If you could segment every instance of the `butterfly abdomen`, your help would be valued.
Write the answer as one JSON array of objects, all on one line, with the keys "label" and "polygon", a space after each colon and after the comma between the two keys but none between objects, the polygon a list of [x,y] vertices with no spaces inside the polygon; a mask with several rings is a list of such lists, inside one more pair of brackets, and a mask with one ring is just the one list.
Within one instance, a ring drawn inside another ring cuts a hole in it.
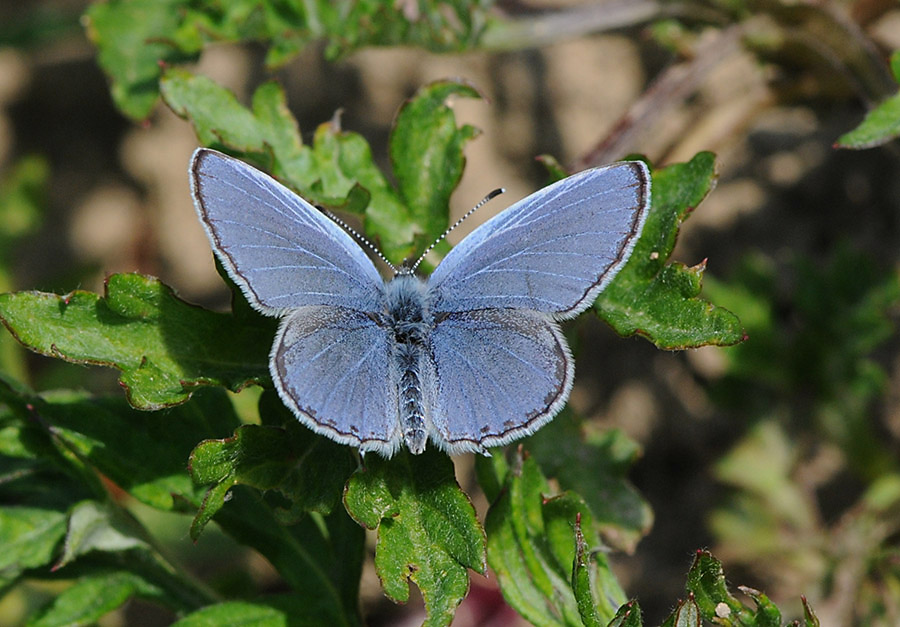
[{"label": "butterfly abdomen", "polygon": [[394,334],[393,360],[397,375],[399,402],[399,418],[405,443],[413,454],[419,454],[424,451],[427,439],[423,385],[422,363],[432,324],[428,310],[425,286],[421,280],[412,275],[401,274],[389,283],[386,291],[388,315]]}]

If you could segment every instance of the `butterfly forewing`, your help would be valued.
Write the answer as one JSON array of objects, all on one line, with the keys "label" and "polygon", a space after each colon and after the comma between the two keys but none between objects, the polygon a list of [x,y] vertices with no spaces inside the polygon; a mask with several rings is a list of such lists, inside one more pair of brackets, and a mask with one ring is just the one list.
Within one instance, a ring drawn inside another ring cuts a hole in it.
[{"label": "butterfly forewing", "polygon": [[519,308],[543,312],[560,318],[573,316],[585,309],[625,263],[641,230],[649,206],[650,180],[646,166],[639,162],[625,162],[610,166],[581,172],[543,189],[515,204],[476,229],[449,253],[429,278],[433,309],[438,312],[453,312],[491,308]]},{"label": "butterfly forewing", "polygon": [[271,315],[292,308],[309,305],[335,305],[374,312],[380,304],[383,291],[383,281],[370,259],[345,231],[314,207],[273,179],[238,160],[208,149],[198,149],[194,154],[191,166],[191,181],[195,205],[215,252],[231,276],[256,308]]}]

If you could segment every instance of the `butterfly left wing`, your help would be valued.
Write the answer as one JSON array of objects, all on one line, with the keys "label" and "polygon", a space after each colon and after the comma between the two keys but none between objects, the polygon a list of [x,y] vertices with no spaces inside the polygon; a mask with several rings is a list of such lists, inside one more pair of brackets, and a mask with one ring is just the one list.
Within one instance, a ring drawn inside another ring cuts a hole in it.
[{"label": "butterfly left wing", "polygon": [[428,281],[433,311],[456,312],[490,308],[521,308],[547,313],[558,319],[575,316],[588,307],[626,262],[642,229],[650,205],[650,176],[645,164],[634,161],[583,171],[547,187],[516,203],[479,227],[454,248],[435,269]]},{"label": "butterfly left wing", "polygon": [[431,336],[430,349],[435,371],[431,412],[432,441],[452,454],[470,451],[485,452],[485,447],[498,446],[532,433],[555,415],[566,401],[573,381],[574,369],[567,345],[557,324],[546,315],[534,311],[507,309],[486,309],[440,315]]},{"label": "butterfly left wing", "polygon": [[401,444],[400,426],[397,419],[399,398],[390,359],[393,340],[390,331],[372,316],[348,308],[327,306],[310,306],[296,309],[283,319],[275,340],[270,358],[270,369],[274,383],[283,401],[304,424],[313,430],[341,443],[357,446],[363,451],[373,450],[389,458]]}]

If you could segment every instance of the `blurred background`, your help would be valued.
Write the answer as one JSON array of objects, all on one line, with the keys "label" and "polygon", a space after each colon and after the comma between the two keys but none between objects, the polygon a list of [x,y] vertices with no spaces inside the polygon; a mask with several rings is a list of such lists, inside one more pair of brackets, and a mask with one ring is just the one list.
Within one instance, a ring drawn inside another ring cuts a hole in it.
[{"label": "blurred background", "polygon": [[[257,86],[273,76],[281,82],[305,140],[339,110],[342,128],[363,134],[388,173],[386,143],[396,109],[421,86],[436,79],[461,76],[482,91],[486,101],[455,100],[457,120],[483,130],[466,148],[468,165],[452,203],[458,216],[499,185],[508,191],[450,237],[455,242],[488,216],[543,185],[547,174],[535,157],[547,153],[574,170],[642,153],[657,167],[688,160],[701,149],[717,153],[719,185],[685,222],[673,259],[691,266],[706,261],[705,297],[739,315],[749,336],[742,346],[664,353],[641,338],[620,339],[601,322],[585,315],[576,328],[577,383],[569,404],[595,428],[621,427],[643,450],[629,477],[654,510],[653,527],[633,552],[612,555],[627,594],[640,600],[647,624],[659,624],[683,594],[685,575],[697,548],[710,548],[723,562],[730,582],[764,590],[791,616],[801,615],[800,594],[808,596],[824,624],[897,624],[900,619],[900,474],[900,344],[895,326],[900,316],[900,153],[897,142],[863,151],[835,150],[836,138],[858,125],[872,104],[897,92],[886,61],[900,46],[900,7],[896,2],[746,3],[730,22],[709,23],[700,11],[729,3],[693,3],[697,15],[636,19],[622,27],[611,18],[585,31],[500,49],[438,55],[415,48],[363,48],[330,62],[316,43],[274,72],[265,68],[263,45],[208,45],[193,70],[231,89],[244,104]],[[157,275],[189,302],[224,310],[229,298],[191,204],[186,166],[197,141],[189,125],[160,103],[143,123],[129,120],[114,107],[107,80],[81,24],[85,0],[38,0],[0,3],[0,235],[3,290],[102,291],[104,277],[117,271]],[[6,370],[38,390],[71,387],[118,394],[115,371],[76,366],[20,352],[6,333],[2,340]],[[185,528],[170,522],[172,548],[188,569],[221,574],[236,565],[218,563],[213,534],[192,546]],[[363,594],[371,624],[418,624],[416,604],[397,609],[383,598],[370,567]],[[492,583],[474,574],[473,591],[454,624],[509,624],[515,615],[500,611],[490,620],[477,606],[499,602]],[[584,3],[500,1],[495,10],[511,19],[570,10]],[[50,595],[39,588],[12,591],[0,600],[0,623]],[[109,618],[108,624],[164,624],[171,618],[143,606]],[[461,484],[472,491],[471,459],[456,461]],[[248,569],[262,579],[274,574],[248,556]]]}]

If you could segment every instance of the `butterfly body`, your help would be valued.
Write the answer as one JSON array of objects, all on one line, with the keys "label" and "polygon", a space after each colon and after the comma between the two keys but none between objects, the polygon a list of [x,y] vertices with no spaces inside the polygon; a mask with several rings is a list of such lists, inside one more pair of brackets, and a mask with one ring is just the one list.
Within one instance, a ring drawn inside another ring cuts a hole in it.
[{"label": "butterfly body", "polygon": [[427,402],[423,395],[425,387],[423,379],[432,371],[429,356],[429,338],[434,325],[428,305],[427,285],[420,278],[408,273],[400,273],[386,284],[385,297],[388,323],[393,333],[394,344],[391,358],[399,375],[398,388],[399,411],[398,420],[402,426],[404,442],[411,452],[418,454],[424,451],[428,435],[428,415]]},{"label": "butterfly body", "polygon": [[645,164],[630,161],[579,173],[528,196],[482,225],[451,250],[426,280],[403,269],[386,283],[361,247],[333,221],[278,182],[240,161],[209,149],[197,150],[190,169],[195,206],[217,256],[252,305],[263,314],[283,317],[269,357],[272,380],[283,401],[306,426],[337,441],[390,457],[404,444],[414,455],[422,452],[429,440],[449,453],[482,452],[530,434],[554,417],[569,396],[575,367],[558,323],[585,310],[625,264],[642,229],[649,208],[650,180]]}]

